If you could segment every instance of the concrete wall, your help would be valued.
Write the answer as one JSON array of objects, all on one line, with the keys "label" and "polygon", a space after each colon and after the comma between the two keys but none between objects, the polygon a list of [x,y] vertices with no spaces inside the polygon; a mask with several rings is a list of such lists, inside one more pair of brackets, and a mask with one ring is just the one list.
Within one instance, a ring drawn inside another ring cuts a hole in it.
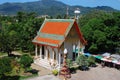
[{"label": "concrete wall", "polygon": [[[84,50],[84,46],[80,41],[78,34],[75,28],[75,26],[73,26],[65,40],[64,44],[64,48],[67,48],[68,52],[68,57],[69,59],[73,59],[73,46],[76,45],[74,46],[80,48],[81,46],[82,50],[83,50]],[[84,51],[82,51],[82,52],[83,52]]]}]

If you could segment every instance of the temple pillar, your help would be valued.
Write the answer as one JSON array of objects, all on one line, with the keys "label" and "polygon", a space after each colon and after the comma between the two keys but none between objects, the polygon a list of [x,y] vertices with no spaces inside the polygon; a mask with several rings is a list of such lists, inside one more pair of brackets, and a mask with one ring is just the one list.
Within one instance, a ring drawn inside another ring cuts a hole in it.
[{"label": "temple pillar", "polygon": [[54,49],[52,49],[53,51],[53,61],[56,61],[54,60],[55,54]]},{"label": "temple pillar", "polygon": [[75,60],[76,58],[76,53],[77,55],[76,50],[76,44],[75,47]]},{"label": "temple pillar", "polygon": [[60,71],[61,63],[61,53],[58,49],[59,55],[59,69]]},{"label": "temple pillar", "polygon": [[40,46],[40,49],[39,52],[40,50],[39,54],[40,52],[39,56],[41,60],[42,58],[42,46]]},{"label": "temple pillar", "polygon": [[35,55],[36,59],[38,55],[37,51],[38,53],[37,45],[36,43],[35,51]]},{"label": "temple pillar", "polygon": [[46,45],[45,50],[45,59],[48,59],[48,50]]}]

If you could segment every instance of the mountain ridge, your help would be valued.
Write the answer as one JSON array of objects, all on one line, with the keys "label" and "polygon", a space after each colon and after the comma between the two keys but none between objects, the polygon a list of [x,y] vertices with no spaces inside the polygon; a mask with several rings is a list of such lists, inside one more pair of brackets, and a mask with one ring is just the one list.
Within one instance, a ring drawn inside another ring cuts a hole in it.
[{"label": "mountain ridge", "polygon": [[9,2],[0,5],[0,14],[7,15],[16,15],[16,13],[20,11],[29,12],[35,12],[39,15],[47,15],[54,16],[59,14],[61,15],[65,15],[66,13],[66,8],[69,7],[69,15],[72,15],[70,16],[74,15],[74,11],[76,8],[80,8],[81,12],[81,14],[84,14],[89,12],[93,10],[101,10],[110,12],[115,11],[119,11],[117,10],[107,6],[103,6],[91,7],[84,7],[79,5],[75,6],[71,6],[56,0],[40,0],[38,1],[31,2],[17,3],[7,3]]}]

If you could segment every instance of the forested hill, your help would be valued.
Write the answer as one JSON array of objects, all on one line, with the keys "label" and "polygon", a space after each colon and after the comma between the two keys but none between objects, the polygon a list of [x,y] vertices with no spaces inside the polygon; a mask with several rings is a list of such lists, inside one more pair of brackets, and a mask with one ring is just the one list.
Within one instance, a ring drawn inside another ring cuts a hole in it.
[{"label": "forested hill", "polygon": [[59,15],[64,15],[66,12],[66,7],[69,6],[69,15],[71,15],[71,16],[75,14],[73,13],[76,8],[80,8],[81,12],[81,14],[87,13],[93,10],[97,10],[112,11],[118,11],[110,7],[106,6],[100,6],[91,8],[91,7],[75,6],[71,6],[63,3],[59,1],[53,0],[41,0],[39,1],[30,2],[20,3],[5,3],[0,5],[0,14],[9,15],[14,15],[19,11],[31,12],[35,12],[39,15],[48,15],[53,16],[57,15],[61,14]]}]

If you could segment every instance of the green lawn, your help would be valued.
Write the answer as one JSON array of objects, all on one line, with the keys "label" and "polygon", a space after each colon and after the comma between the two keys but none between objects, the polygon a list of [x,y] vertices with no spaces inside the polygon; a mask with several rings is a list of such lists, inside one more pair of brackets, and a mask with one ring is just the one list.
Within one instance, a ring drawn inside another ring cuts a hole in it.
[{"label": "green lawn", "polygon": [[7,55],[7,53],[0,52],[0,56],[2,56]]}]

